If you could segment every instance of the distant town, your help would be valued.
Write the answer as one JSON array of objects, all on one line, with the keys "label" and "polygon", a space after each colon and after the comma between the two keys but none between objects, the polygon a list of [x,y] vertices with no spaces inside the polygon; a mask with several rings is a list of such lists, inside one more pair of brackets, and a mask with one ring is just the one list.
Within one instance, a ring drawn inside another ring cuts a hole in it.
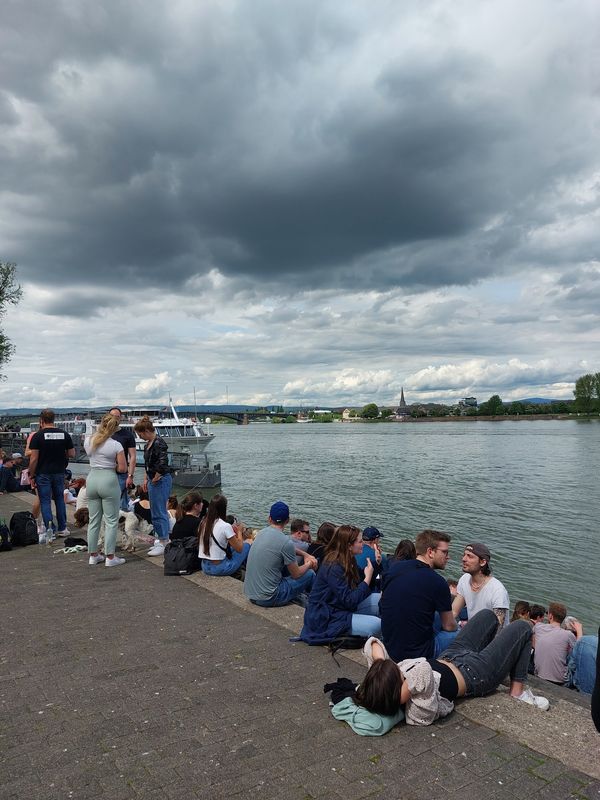
[{"label": "distant town", "polygon": [[[256,406],[231,405],[197,406],[178,405],[174,407],[176,412],[204,422],[219,424],[235,424],[268,423],[272,424],[352,422],[411,422],[423,420],[443,420],[479,418],[558,417],[575,414],[600,412],[600,404],[592,397],[577,397],[573,400],[554,400],[546,398],[531,398],[505,403],[497,393],[480,403],[476,396],[467,396],[452,404],[408,402],[402,387],[400,396],[393,406],[382,405],[372,402],[360,407],[286,407],[282,405]],[[4,409],[0,414],[0,431],[18,431],[37,418],[41,410],[37,408],[15,409]],[[58,419],[68,419],[90,417],[97,418],[107,411],[106,407],[98,408],[71,407],[55,409]],[[139,417],[145,414],[156,417],[171,414],[171,406],[158,404],[135,408],[123,406],[124,413],[132,417]]]}]

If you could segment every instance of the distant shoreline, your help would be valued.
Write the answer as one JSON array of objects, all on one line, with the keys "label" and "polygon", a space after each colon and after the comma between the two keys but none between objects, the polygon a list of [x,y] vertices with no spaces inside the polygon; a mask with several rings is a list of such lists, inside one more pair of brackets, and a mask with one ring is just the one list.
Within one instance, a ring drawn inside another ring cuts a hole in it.
[{"label": "distant shoreline", "polygon": [[599,419],[598,415],[572,414],[537,414],[533,415],[521,414],[515,415],[479,416],[414,417],[406,417],[402,419],[393,419],[389,418],[385,419],[368,420],[357,418],[352,418],[347,420],[343,420],[343,424],[350,423],[364,423],[366,424],[387,422],[399,424],[414,423],[425,423],[434,422],[438,423],[459,422],[463,422],[474,423],[482,421],[488,422],[519,421],[530,421],[579,420],[592,420]]}]

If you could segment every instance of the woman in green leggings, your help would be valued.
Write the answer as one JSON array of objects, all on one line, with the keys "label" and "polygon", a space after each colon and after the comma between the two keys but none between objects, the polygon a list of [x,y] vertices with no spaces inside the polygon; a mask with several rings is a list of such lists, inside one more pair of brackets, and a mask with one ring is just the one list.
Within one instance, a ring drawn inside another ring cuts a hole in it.
[{"label": "woman in green leggings", "polygon": [[95,565],[105,560],[103,555],[98,553],[98,541],[102,519],[105,521],[105,545],[106,557],[105,566],[109,567],[124,564],[126,560],[115,555],[121,489],[115,469],[119,472],[126,472],[127,468],[123,445],[111,438],[119,426],[118,419],[107,413],[103,418],[95,433],[85,438],[84,447],[90,458],[90,472],[86,482],[89,513],[88,540],[89,564]]}]

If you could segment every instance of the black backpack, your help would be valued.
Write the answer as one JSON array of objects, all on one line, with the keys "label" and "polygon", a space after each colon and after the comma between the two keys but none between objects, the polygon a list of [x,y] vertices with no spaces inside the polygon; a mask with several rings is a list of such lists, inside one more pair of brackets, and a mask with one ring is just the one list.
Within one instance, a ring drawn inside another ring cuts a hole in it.
[{"label": "black backpack", "polygon": [[188,575],[200,569],[200,560],[198,557],[198,548],[199,550],[198,538],[194,536],[189,536],[182,539],[176,539],[172,540],[166,545],[164,555],[164,576]]},{"label": "black backpack", "polygon": [[3,520],[0,526],[0,552],[4,551],[8,551],[12,550],[12,545],[10,541],[10,531],[8,527]]},{"label": "black backpack", "polygon": [[11,516],[10,525],[11,542],[13,546],[25,546],[38,544],[38,540],[37,523],[31,512],[26,511],[16,512]]}]

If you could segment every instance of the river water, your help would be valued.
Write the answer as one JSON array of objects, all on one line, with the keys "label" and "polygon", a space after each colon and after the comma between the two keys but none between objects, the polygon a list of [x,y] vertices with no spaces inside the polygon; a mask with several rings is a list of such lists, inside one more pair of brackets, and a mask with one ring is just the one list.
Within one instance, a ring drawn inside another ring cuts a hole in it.
[{"label": "river water", "polygon": [[400,424],[319,424],[212,426],[216,437],[207,452],[212,462],[220,462],[230,511],[252,526],[263,525],[273,500],[285,499],[294,515],[310,520],[313,535],[322,520],[377,526],[383,533],[385,550],[390,552],[401,538],[412,538],[423,528],[438,528],[452,534],[451,557],[445,576],[460,577],[462,548],[468,541],[483,541],[491,548],[493,573],[507,586],[512,604],[519,598],[542,604],[561,600],[584,624],[586,631],[595,633],[600,622],[599,496],[600,456],[600,422],[591,421],[530,421],[510,422],[472,422]]}]

